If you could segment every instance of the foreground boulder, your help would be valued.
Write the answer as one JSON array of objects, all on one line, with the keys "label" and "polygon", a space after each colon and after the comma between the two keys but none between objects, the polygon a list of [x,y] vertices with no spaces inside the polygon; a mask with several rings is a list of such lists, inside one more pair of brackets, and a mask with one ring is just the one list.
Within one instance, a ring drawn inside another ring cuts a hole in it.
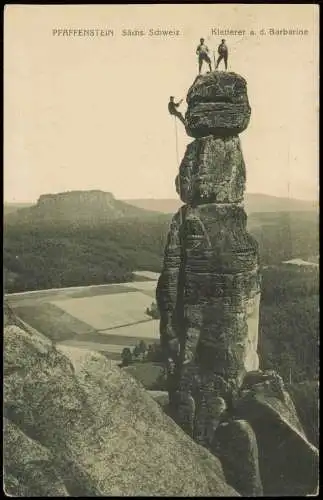
[{"label": "foreground boulder", "polygon": [[8,419],[4,419],[4,460],[6,472],[5,483],[7,493],[16,496],[59,496],[69,496],[65,486],[59,475],[58,471],[53,464],[54,458],[47,448],[43,446],[38,442],[30,438],[16,425]]},{"label": "foreground boulder", "polygon": [[249,373],[246,377],[239,396],[235,404],[234,413],[235,417],[243,419],[252,427],[257,441],[260,474],[264,492],[266,496],[304,496],[315,493],[318,485],[319,461],[319,455],[318,450],[307,438],[300,422],[292,399],[286,390],[281,377],[272,371]]},{"label": "foreground boulder", "polygon": [[314,446],[319,447],[319,381],[313,381],[309,381],[292,384],[288,386],[288,391],[292,398],[307,438]]},{"label": "foreground boulder", "polygon": [[69,350],[65,348],[64,354],[47,341],[14,325],[10,325],[5,328],[4,404],[5,424],[5,450],[4,457],[6,493],[13,496],[194,496],[239,496],[237,492],[226,483],[219,460],[208,451],[192,441],[163,411],[147,392],[132,378],[118,368],[111,367],[109,361],[99,354],[86,351],[77,359],[69,360]]}]

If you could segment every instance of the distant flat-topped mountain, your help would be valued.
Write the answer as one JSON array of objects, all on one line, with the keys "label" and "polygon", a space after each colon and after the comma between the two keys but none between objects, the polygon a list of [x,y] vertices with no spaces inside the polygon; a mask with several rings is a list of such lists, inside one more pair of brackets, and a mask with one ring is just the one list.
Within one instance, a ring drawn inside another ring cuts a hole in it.
[{"label": "distant flat-topped mountain", "polygon": [[72,191],[55,194],[45,194],[40,196],[36,204],[21,208],[18,204],[18,209],[13,211],[12,206],[5,208],[6,221],[11,222],[47,221],[92,223],[105,222],[109,220],[114,220],[126,217],[141,217],[151,215],[156,215],[155,212],[151,213],[149,211],[139,207],[131,205],[126,202],[115,199],[112,193],[94,190],[88,191]]},{"label": "distant flat-topped mountain", "polygon": [[[246,193],[245,198],[245,209],[247,213],[260,212],[275,212],[308,211],[316,211],[318,208],[318,203],[315,201],[300,200],[291,198],[282,198],[264,194],[252,193]],[[175,213],[183,203],[178,199],[128,199],[127,202],[128,203],[141,208],[152,211],[156,211],[166,213]]]},{"label": "distant flat-topped mountain", "polygon": [[[33,221],[40,221],[47,222],[51,221],[81,223],[97,223],[124,218],[152,216],[162,213],[167,214],[174,214],[183,203],[178,199],[137,199],[117,200],[112,193],[98,190],[90,190],[88,191],[72,191],[55,194],[45,194],[40,196],[36,204],[18,203],[4,203],[4,213],[6,221],[14,223],[27,223]],[[318,203],[314,201],[301,200],[289,198],[282,198],[269,195],[254,193],[247,193],[245,197],[245,208],[247,213],[311,211],[318,211]]]}]

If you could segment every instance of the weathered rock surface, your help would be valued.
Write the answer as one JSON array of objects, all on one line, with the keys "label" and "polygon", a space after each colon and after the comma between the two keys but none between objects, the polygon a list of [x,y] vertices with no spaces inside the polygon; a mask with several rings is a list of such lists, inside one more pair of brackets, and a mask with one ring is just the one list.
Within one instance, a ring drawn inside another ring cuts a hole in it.
[{"label": "weathered rock surface", "polygon": [[209,135],[220,136],[239,134],[247,128],[250,120],[251,110],[248,99],[247,90],[247,85],[245,79],[233,72],[224,72],[216,71],[202,76],[198,76],[189,90],[187,96],[187,101],[188,107],[185,119],[187,124],[186,129],[188,135],[194,137],[201,137]]},{"label": "weathered rock surface", "polygon": [[182,201],[192,205],[211,203],[233,203],[242,202],[245,188],[245,182],[246,178],[244,161],[238,136],[234,136],[222,138],[210,135],[194,141],[188,145],[179,169],[179,174],[176,179],[176,189]]},{"label": "weathered rock surface", "polygon": [[260,472],[265,496],[304,496],[315,493],[318,484],[319,456],[317,448],[309,442],[300,423],[293,401],[285,389],[282,379],[274,372],[249,373],[241,389],[240,396],[237,400],[234,412],[237,417],[246,420],[251,426],[256,435],[258,447]]},{"label": "weathered rock surface", "polygon": [[242,208],[236,204],[224,205],[211,203],[194,207],[187,206],[179,211],[173,219],[165,251],[164,268],[157,287],[157,297],[161,314],[160,332],[162,345],[167,359],[174,365],[174,374],[170,374],[169,379],[174,391],[186,392],[183,386],[194,388],[192,396],[196,401],[200,398],[197,388],[201,377],[210,384],[222,377],[231,387],[226,396],[241,383],[246,371],[257,370],[259,362],[257,353],[258,331],[258,315],[260,292],[260,282],[257,244],[246,231],[246,216]]},{"label": "weathered rock surface", "polygon": [[246,230],[247,218],[243,208],[243,199],[246,177],[245,166],[238,134],[248,127],[251,111],[248,100],[246,80],[234,73],[216,71],[196,78],[187,95],[186,132],[196,139],[188,145],[175,182],[177,191],[182,201],[186,203],[173,218],[165,250],[163,267],[156,293],[161,317],[160,336],[168,372],[169,405],[172,416],[194,440],[209,449],[221,459],[227,480],[244,496],[275,495],[306,495],[315,491],[317,484],[318,452],[305,436],[294,406],[279,376],[272,372],[264,373],[259,371],[258,349],[258,325],[261,281],[259,271],[258,245]]},{"label": "weathered rock surface", "polygon": [[246,230],[247,218],[242,205],[246,178],[244,162],[239,138],[236,134],[247,127],[251,114],[245,80],[234,73],[214,72],[197,78],[188,92],[187,133],[198,138],[188,146],[176,180],[177,191],[185,204],[173,218],[170,229],[164,255],[164,266],[158,283],[156,295],[161,315],[160,328],[161,344],[167,361],[170,405],[174,407],[174,415],[181,426],[201,444],[209,444],[215,429],[240,386],[246,372],[258,369],[259,363],[257,351],[260,292],[260,281],[257,243]]},{"label": "weathered rock surface", "polygon": [[212,452],[220,458],[228,483],[234,485],[241,495],[246,497],[263,495],[263,488],[259,468],[257,439],[251,426],[244,420],[233,420],[221,423],[216,430],[211,447]]},{"label": "weathered rock surface", "polygon": [[293,400],[295,407],[303,428],[309,441],[315,446],[319,447],[319,381],[306,381],[308,382],[297,383],[289,385],[287,389]]},{"label": "weathered rock surface", "polygon": [[[8,419],[4,419],[4,460],[6,476],[5,486],[6,492],[14,496],[58,496],[69,496],[64,484],[60,477],[59,471],[54,467],[54,458],[47,448],[30,438],[16,425]],[[12,478],[7,481],[8,476]]]},{"label": "weathered rock surface", "polygon": [[67,357],[68,349],[61,353],[49,342],[16,326],[5,327],[4,386],[5,442],[5,490],[8,495],[55,496],[59,492],[61,496],[136,496],[140,495],[165,496],[238,496],[237,492],[226,483],[219,460],[193,441],[168,417],[163,413],[160,407],[137,382],[118,368],[112,368],[106,358],[86,350],[81,358],[73,358],[74,365]]},{"label": "weathered rock surface", "polygon": [[[226,479],[242,496],[281,496],[282,494],[300,496],[315,492],[318,486],[319,466],[319,455],[316,444],[308,438],[298,414],[309,410],[307,406],[308,402],[303,386],[301,402],[298,395],[294,401],[295,386],[291,399],[282,382],[275,372],[266,372],[258,371],[248,373],[238,394],[229,412],[224,412],[213,432],[205,445],[220,459]],[[188,417],[183,428],[193,436],[193,419]],[[168,412],[168,399],[165,392],[162,402],[163,409]],[[317,441],[318,428],[313,428],[309,426],[310,434],[314,434]],[[314,391],[318,384],[311,383],[310,388]],[[187,410],[192,409],[187,399]],[[317,406],[318,394],[313,402]]]}]

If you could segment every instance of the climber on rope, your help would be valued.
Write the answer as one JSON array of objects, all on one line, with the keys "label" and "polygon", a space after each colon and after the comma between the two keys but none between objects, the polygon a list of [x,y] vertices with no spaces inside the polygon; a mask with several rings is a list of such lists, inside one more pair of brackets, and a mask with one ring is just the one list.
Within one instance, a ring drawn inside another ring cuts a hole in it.
[{"label": "climber on rope", "polygon": [[225,68],[225,70],[227,70],[228,56],[228,48],[225,42],[226,42],[224,38],[223,40],[222,38],[221,43],[218,47],[218,52],[219,56],[217,60],[216,67],[215,69],[217,69],[222,59],[224,60]]},{"label": "climber on rope", "polygon": [[198,55],[199,73],[200,75],[201,73],[202,65],[204,60],[209,66],[210,73],[212,71],[211,62],[211,60],[209,56],[209,50],[207,46],[205,45],[204,40],[205,39],[201,38],[200,43],[197,48],[196,53]]},{"label": "climber on rope", "polygon": [[170,114],[180,119],[181,121],[184,125],[185,127],[185,121],[184,117],[181,112],[180,113],[177,109],[183,101],[183,99],[181,99],[177,104],[174,100],[174,96],[170,96],[170,100],[168,104],[168,110]]}]

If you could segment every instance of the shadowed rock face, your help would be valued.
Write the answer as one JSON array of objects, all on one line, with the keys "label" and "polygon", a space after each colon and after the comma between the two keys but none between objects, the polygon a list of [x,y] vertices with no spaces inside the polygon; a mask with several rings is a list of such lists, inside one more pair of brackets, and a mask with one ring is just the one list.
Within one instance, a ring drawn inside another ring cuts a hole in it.
[{"label": "shadowed rock face", "polygon": [[242,496],[263,496],[263,490],[259,467],[259,459],[257,439],[251,426],[246,420],[236,419],[229,423],[224,422],[219,425],[216,430],[213,439],[213,451],[220,458],[224,468],[228,482],[235,485],[235,486]]},{"label": "shadowed rock face", "polygon": [[5,469],[7,473],[5,480],[6,492],[16,496],[64,496],[69,496],[65,486],[59,474],[54,465],[52,454],[43,446],[38,442],[30,438],[16,425],[8,419],[4,419],[4,459]]},{"label": "shadowed rock face", "polygon": [[280,376],[272,371],[254,373],[249,372],[246,376],[235,404],[234,414],[237,418],[246,420],[254,431],[257,441],[259,462],[259,466],[264,492],[267,496],[305,496],[309,494],[314,494],[318,484],[319,460],[318,449],[309,442],[300,423],[293,401],[288,393]]},{"label": "shadowed rock face", "polygon": [[319,446],[319,381],[308,381],[294,384],[288,386],[288,391],[293,399],[296,409],[307,436],[310,442],[317,447]]},{"label": "shadowed rock face", "polygon": [[197,77],[191,88],[188,90],[187,99],[188,109],[186,115],[186,130],[188,135],[196,138],[211,135],[218,136],[235,135],[240,133],[246,129],[250,120],[251,110],[248,99],[246,81],[241,76],[231,72],[220,72],[216,71],[202,76]]},{"label": "shadowed rock face", "polygon": [[163,413],[160,407],[136,381],[117,367],[113,368],[105,357],[93,352],[84,350],[82,355],[76,360],[66,347],[63,353],[50,342],[34,333],[29,333],[10,323],[4,330],[4,413],[5,417],[4,438],[4,483],[6,494],[13,496],[148,496],[239,496],[235,490],[226,483],[219,460],[208,451],[194,443],[172,420]]}]

